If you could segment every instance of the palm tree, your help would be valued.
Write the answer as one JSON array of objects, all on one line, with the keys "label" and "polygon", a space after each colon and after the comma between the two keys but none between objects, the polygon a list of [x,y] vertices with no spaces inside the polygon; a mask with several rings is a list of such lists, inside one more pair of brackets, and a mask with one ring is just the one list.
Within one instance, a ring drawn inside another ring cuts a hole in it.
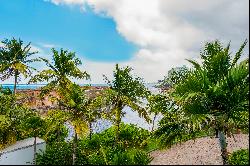
[{"label": "palm tree", "polygon": [[100,113],[98,110],[98,105],[95,104],[95,99],[89,99],[86,95],[84,91],[79,85],[72,83],[74,84],[70,84],[70,86],[69,91],[63,91],[63,98],[59,101],[61,106],[65,106],[64,107],[69,113],[68,120],[73,124],[75,132],[75,134],[73,142],[73,165],[75,164],[76,158],[76,149],[78,138],[78,134],[80,134],[84,135],[88,132],[86,131],[89,130],[89,135],[91,139],[92,132],[92,128],[91,124],[98,118],[100,118]]},{"label": "palm tree", "polygon": [[147,106],[150,113],[154,113],[154,117],[152,123],[152,128],[151,130],[153,133],[154,129],[156,116],[161,113],[163,113],[163,110],[168,110],[169,106],[169,101],[168,97],[164,94],[158,94],[154,95],[150,95],[148,98],[148,102]]},{"label": "palm tree", "polygon": [[16,92],[16,85],[18,84],[18,80],[22,74],[25,78],[26,78],[30,76],[32,71],[36,69],[28,65],[31,63],[40,60],[36,58],[34,59],[30,59],[30,56],[37,53],[38,52],[32,52],[31,49],[31,43],[29,43],[25,46],[23,46],[23,41],[19,39],[20,40],[16,40],[14,38],[10,40],[6,39],[2,41],[3,45],[0,49],[0,79],[3,80],[9,79],[10,77],[14,76],[14,95]]},{"label": "palm tree", "polygon": [[41,96],[43,96],[54,90],[56,90],[60,94],[60,91],[64,91],[69,89],[68,88],[71,83],[70,78],[84,79],[88,79],[89,75],[85,72],[79,71],[81,70],[77,67],[82,64],[80,60],[81,59],[76,58],[74,52],[69,52],[65,50],[61,49],[60,52],[56,51],[53,47],[52,49],[53,55],[53,63],[50,63],[47,59],[43,58],[41,58],[46,64],[49,68],[42,71],[30,79],[29,83],[34,83],[38,82],[47,81],[49,82],[46,86],[42,87]]},{"label": "palm tree", "polygon": [[[188,117],[194,116],[198,117],[205,116],[211,116],[210,120],[208,124],[203,124],[207,119],[205,118],[201,121],[192,121],[202,128],[211,128],[215,130],[221,146],[221,155],[223,159],[223,164],[227,164],[228,153],[227,152],[227,146],[225,134],[229,135],[234,132],[233,130],[240,128],[248,128],[248,117],[249,113],[248,110],[249,102],[248,98],[249,92],[249,65],[248,59],[238,62],[241,56],[247,41],[244,42],[231,61],[230,51],[229,53],[230,43],[224,49],[219,41],[208,43],[206,43],[204,51],[201,54],[202,64],[198,64],[197,62],[191,60],[187,60],[195,66],[188,74],[187,77],[173,87],[171,95],[184,114]],[[188,123],[187,121],[183,121],[183,123]]]},{"label": "palm tree", "polygon": [[123,69],[119,67],[117,63],[116,66],[114,73],[114,79],[113,81],[109,81],[105,75],[104,77],[109,86],[109,89],[105,90],[105,91],[101,97],[100,97],[102,101],[102,108],[107,111],[106,112],[109,118],[111,118],[115,124],[116,128],[116,144],[119,140],[119,136],[120,126],[122,115],[124,115],[123,109],[126,105],[127,106],[131,107],[133,110],[138,112],[140,117],[144,117],[149,123],[150,119],[146,111],[147,110],[142,107],[142,99],[145,99],[150,93],[144,85],[140,77],[133,78],[133,77],[130,72],[131,72],[132,68],[127,67]]},{"label": "palm tree", "polygon": [[37,138],[41,132],[41,131],[44,126],[44,120],[42,119],[38,116],[31,116],[26,119],[25,119],[23,123],[22,122],[23,133],[28,134],[32,134],[30,135],[34,136],[34,164],[36,164],[37,143]]}]

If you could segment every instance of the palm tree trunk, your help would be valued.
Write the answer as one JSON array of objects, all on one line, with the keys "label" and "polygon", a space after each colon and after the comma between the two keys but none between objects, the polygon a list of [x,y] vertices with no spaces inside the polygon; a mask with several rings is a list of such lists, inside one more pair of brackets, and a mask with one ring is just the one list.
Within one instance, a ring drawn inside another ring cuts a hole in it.
[{"label": "palm tree trunk", "polygon": [[91,141],[92,133],[92,122],[89,122],[89,128],[90,132],[89,135]]},{"label": "palm tree trunk", "polygon": [[121,121],[121,110],[119,107],[116,112],[116,135],[115,140],[115,144],[116,146],[119,140],[120,125]]},{"label": "palm tree trunk", "polygon": [[16,94],[16,88],[18,75],[18,71],[16,70],[15,69],[14,82],[14,94]]},{"label": "palm tree trunk", "polygon": [[33,162],[35,166],[36,164],[36,135],[34,138],[34,157]]},{"label": "palm tree trunk", "polygon": [[155,113],[152,124],[152,131],[151,129],[152,133],[154,131],[154,127],[155,121],[157,114]]},{"label": "palm tree trunk", "polygon": [[227,165],[228,156],[227,149],[227,144],[225,135],[222,131],[218,131],[219,141],[220,146],[221,150],[221,156],[223,160],[223,165]]},{"label": "palm tree trunk", "polygon": [[[77,142],[77,138],[78,140],[76,131],[75,129],[75,134],[73,142],[73,156],[72,165],[75,165],[76,159],[76,154]],[[74,127],[76,127],[75,125]]]}]

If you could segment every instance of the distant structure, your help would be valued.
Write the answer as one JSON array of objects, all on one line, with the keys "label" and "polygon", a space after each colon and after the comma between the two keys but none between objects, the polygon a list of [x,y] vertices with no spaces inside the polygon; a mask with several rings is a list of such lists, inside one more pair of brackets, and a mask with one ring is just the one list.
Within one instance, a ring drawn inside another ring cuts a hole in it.
[{"label": "distant structure", "polygon": [[[48,96],[48,95],[44,96],[44,97],[42,100],[39,96],[41,89],[19,89],[18,91],[17,89],[17,94],[21,95],[20,96],[18,100],[19,103],[27,104],[31,109],[35,109],[43,111],[45,111],[49,109],[56,109],[58,106],[58,104],[56,100],[52,101]],[[102,93],[103,90],[109,88],[106,86],[91,86],[86,88],[86,91],[85,91],[88,97],[93,98]],[[58,95],[56,92],[57,91],[51,91],[49,95],[55,98],[59,96]],[[86,87],[81,87],[84,88]]]},{"label": "distant structure", "polygon": [[[18,141],[14,144],[0,151],[0,165],[33,165],[34,155],[34,137],[30,138],[29,138],[19,141]],[[37,153],[40,153],[41,151],[45,151],[46,147],[46,145],[45,141],[37,137],[36,139],[37,143],[37,150],[36,148]]]}]

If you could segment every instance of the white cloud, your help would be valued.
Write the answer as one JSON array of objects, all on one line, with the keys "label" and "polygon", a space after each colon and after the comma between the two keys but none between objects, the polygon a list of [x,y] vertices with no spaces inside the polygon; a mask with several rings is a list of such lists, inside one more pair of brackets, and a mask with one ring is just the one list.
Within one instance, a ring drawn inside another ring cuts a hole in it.
[{"label": "white cloud", "polygon": [[44,52],[41,48],[37,46],[32,45],[29,47],[31,47],[30,51],[32,52],[36,52],[43,53]]},{"label": "white cloud", "polygon": [[45,43],[40,43],[41,47],[46,48],[51,48],[60,47],[58,45]]},{"label": "white cloud", "polygon": [[[116,29],[126,40],[131,42],[138,46],[139,50],[131,60],[119,64],[124,65],[128,65],[133,67],[136,74],[145,78],[146,81],[152,82],[162,78],[171,67],[180,66],[188,63],[183,59],[188,58],[197,59],[201,48],[205,41],[219,39],[224,42],[231,42],[233,50],[238,49],[243,40],[249,36],[249,0],[236,1],[232,0],[177,0],[89,0],[49,0],[55,4],[74,5],[79,5],[82,9],[86,3],[93,8],[94,12],[102,16],[111,17],[116,23]],[[85,69],[89,71],[92,76],[92,82],[98,82],[102,81],[102,74],[106,73],[111,76],[115,63],[104,63],[84,60]]]}]

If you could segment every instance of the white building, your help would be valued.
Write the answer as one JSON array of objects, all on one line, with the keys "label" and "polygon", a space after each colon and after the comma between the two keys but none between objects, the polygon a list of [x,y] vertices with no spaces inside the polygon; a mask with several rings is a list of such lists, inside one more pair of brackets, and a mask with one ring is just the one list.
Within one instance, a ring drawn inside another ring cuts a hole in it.
[{"label": "white building", "polygon": [[[14,144],[0,151],[0,165],[31,165],[33,164],[34,154],[34,136],[33,138],[29,138],[19,141],[18,141]],[[44,151],[46,147],[46,145],[45,141],[37,137],[36,140],[36,151],[37,153],[41,153],[41,151]]]}]

